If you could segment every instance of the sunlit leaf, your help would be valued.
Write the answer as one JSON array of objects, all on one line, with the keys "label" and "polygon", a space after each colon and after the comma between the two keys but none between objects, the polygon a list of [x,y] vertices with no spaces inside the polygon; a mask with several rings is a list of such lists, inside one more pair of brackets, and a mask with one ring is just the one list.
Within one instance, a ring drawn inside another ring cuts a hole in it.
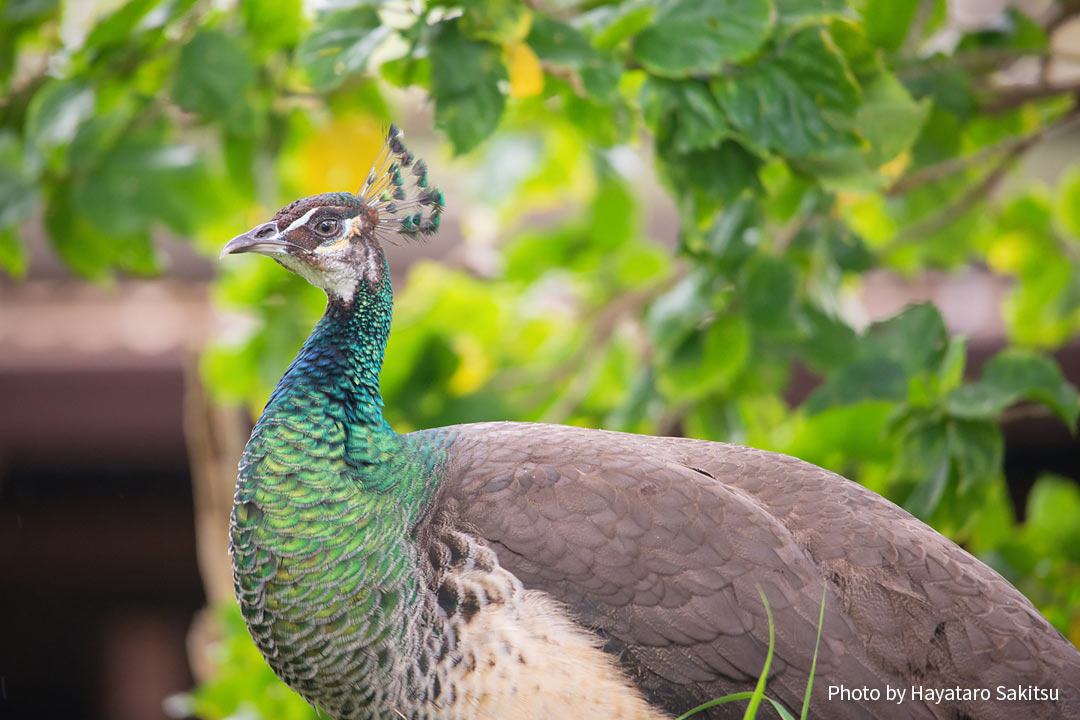
[{"label": "sunlit leaf", "polygon": [[533,14],[526,5],[518,0],[470,0],[465,3],[470,11],[463,14],[460,26],[462,33],[473,39],[482,40],[496,44],[508,44],[521,43],[529,33],[533,20]]},{"label": "sunlit leaf", "polygon": [[696,73],[717,73],[725,63],[746,58],[760,47],[769,33],[772,22],[772,8],[767,0],[677,0],[663,6],[650,25],[634,38],[632,50],[635,57],[652,73],[670,77],[684,77]]},{"label": "sunlit leaf", "polygon": [[955,416],[967,418],[993,418],[1020,399],[1027,399],[1045,404],[1071,428],[1075,427],[1080,410],[1077,392],[1066,380],[1056,363],[1045,356],[1027,350],[1011,349],[1001,352],[987,363],[976,383],[958,388],[949,395],[946,404],[947,410]]},{"label": "sunlit leaf", "polygon": [[116,10],[103,15],[101,21],[96,24],[89,34],[86,40],[86,46],[92,48],[118,43],[128,39],[135,29],[150,11],[161,4],[163,0],[127,0]]},{"label": "sunlit leaf", "polygon": [[677,347],[660,367],[657,380],[659,388],[670,399],[677,402],[699,398],[713,391],[725,389],[742,369],[747,360],[750,347],[750,336],[749,325],[740,314],[722,315],[702,331],[693,333]]},{"label": "sunlit leaf", "polygon": [[255,115],[248,94],[255,80],[255,71],[250,59],[237,41],[217,30],[202,29],[182,47],[176,68],[176,78],[173,92],[175,100],[181,107],[197,113],[205,119],[221,121],[228,130],[238,133],[251,132],[255,122]]},{"label": "sunlit leaf", "polygon": [[593,45],[602,48],[613,48],[643,30],[651,24],[657,10],[656,6],[646,0],[639,0],[612,5],[600,6],[582,16],[580,23],[591,31]]},{"label": "sunlit leaf", "polygon": [[538,15],[526,40],[538,57],[546,63],[563,66],[574,70],[579,74],[586,90],[598,99],[610,99],[622,72],[622,67],[612,55],[594,47],[580,30],[547,16]]},{"label": "sunlit leaf", "polygon": [[793,334],[795,329],[796,296],[798,280],[798,272],[791,263],[776,257],[766,256],[759,258],[750,265],[740,286],[739,299],[746,307],[748,316],[756,329],[773,334]]},{"label": "sunlit leaf", "polygon": [[324,13],[320,15],[314,27],[298,48],[298,57],[315,88],[324,91],[334,88],[349,76],[364,69],[371,55],[378,46],[391,33],[391,28],[383,24],[376,9],[370,5],[356,8]]},{"label": "sunlit leaf", "polygon": [[820,22],[836,16],[844,16],[851,11],[847,0],[775,0],[779,24],[783,27],[789,27],[811,22]]},{"label": "sunlit leaf", "polygon": [[94,90],[88,84],[80,80],[50,82],[35,94],[28,108],[25,133],[27,137],[39,150],[46,152],[51,149],[68,144],[73,140],[80,127],[93,113],[95,104]]},{"label": "sunlit leaf", "polygon": [[277,0],[273,2],[266,2],[262,0],[243,0],[239,6],[247,27],[249,36],[260,53],[265,54],[280,49],[295,46],[299,41],[304,28],[303,17],[303,0]]},{"label": "sunlit leaf", "polygon": [[810,28],[797,33],[778,47],[774,54],[743,70],[718,80],[715,87],[718,99],[733,124],[762,147],[768,147],[792,156],[804,156],[838,145],[850,145],[856,142],[854,131],[854,115],[860,103],[859,90],[839,53],[822,29]]},{"label": "sunlit leaf", "polygon": [[37,190],[32,178],[26,176],[22,162],[23,147],[14,134],[0,131],[0,230],[17,225],[27,220],[32,213],[37,195]]},{"label": "sunlit leaf", "polygon": [[905,39],[920,4],[909,0],[872,0],[865,3],[862,13],[867,35],[873,44],[888,50],[896,50]]},{"label": "sunlit leaf", "polygon": [[651,77],[642,87],[640,97],[644,118],[654,132],[670,139],[672,149],[678,153],[686,153],[691,151],[715,146],[732,132],[717,102],[705,84],[694,80],[674,81]]},{"label": "sunlit leaf", "polygon": [[488,137],[498,124],[505,104],[505,97],[498,84],[507,78],[498,49],[487,43],[470,40],[460,32],[455,22],[441,23],[431,47],[432,61],[431,91],[436,104],[435,113],[436,124],[448,137],[457,153],[467,152]]},{"label": "sunlit leaf", "polygon": [[26,274],[27,266],[27,252],[25,246],[12,228],[0,228],[0,268],[10,276],[16,278],[21,278]]},{"label": "sunlit leaf", "polygon": [[538,95],[544,88],[544,77],[542,68],[535,54],[527,44],[519,42],[509,45],[506,50],[508,57],[507,64],[510,84],[509,95],[516,98],[524,98]]},{"label": "sunlit leaf", "polygon": [[1071,242],[1077,243],[1080,248],[1080,165],[1075,165],[1066,172],[1058,185],[1056,208],[1056,217],[1062,226],[1071,236]]}]

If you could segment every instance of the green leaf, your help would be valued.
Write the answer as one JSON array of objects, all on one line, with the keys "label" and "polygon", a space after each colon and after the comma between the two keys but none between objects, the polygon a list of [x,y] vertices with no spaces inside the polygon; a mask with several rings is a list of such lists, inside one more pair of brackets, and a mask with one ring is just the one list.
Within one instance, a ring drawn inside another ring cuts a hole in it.
[{"label": "green leaf", "polygon": [[833,406],[852,404],[869,400],[889,400],[900,401],[907,398],[910,378],[921,373],[939,371],[946,353],[948,339],[943,320],[935,306],[928,303],[910,306],[893,318],[874,324],[857,343],[854,360],[830,374],[823,385],[813,392],[806,402],[807,412],[816,413]]},{"label": "green leaf", "polygon": [[526,41],[540,59],[551,64],[562,65],[578,71],[589,94],[599,100],[606,100],[613,95],[622,72],[622,65],[610,54],[594,47],[582,32],[572,26],[543,15],[537,15]]},{"label": "green leaf", "polygon": [[918,517],[925,519],[931,515],[944,497],[949,484],[952,467],[948,432],[945,424],[939,420],[921,416],[909,424],[899,438],[900,452],[895,473],[900,478],[916,482],[915,488],[908,496],[904,504],[905,509]]},{"label": "green leaf", "polygon": [[136,28],[149,12],[162,2],[162,0],[129,0],[112,12],[102,14],[102,20],[96,24],[87,37],[84,45],[88,48],[99,48],[103,46],[117,44],[129,39]]},{"label": "green leaf", "polygon": [[420,58],[409,56],[404,56],[382,64],[379,69],[381,75],[391,84],[400,88],[405,88],[415,85],[425,87],[430,85],[431,69],[429,58],[425,57]]},{"label": "green leaf", "polygon": [[748,316],[756,329],[772,334],[794,336],[798,271],[789,261],[763,254],[750,265],[738,293],[740,299],[745,305]]},{"label": "green leaf", "polygon": [[596,54],[596,50],[581,31],[570,25],[545,15],[536,15],[526,41],[541,60],[577,67],[582,65]]},{"label": "green leaf", "polygon": [[1064,173],[1059,183],[1056,195],[1055,217],[1060,224],[1072,237],[1076,241],[1080,241],[1080,164],[1076,164]]},{"label": "green leaf", "polygon": [[778,23],[781,27],[792,27],[813,22],[820,22],[838,16],[844,16],[850,13],[850,8],[847,0],[774,0],[777,11]]},{"label": "green leaf", "polygon": [[939,373],[939,380],[942,391],[948,392],[960,386],[963,381],[963,373],[965,368],[967,356],[967,345],[966,338],[962,336],[957,336],[950,339],[946,353],[943,359]]},{"label": "green leaf", "polygon": [[894,359],[878,355],[865,355],[856,359],[831,374],[824,383],[813,392],[805,402],[807,413],[814,414],[832,407],[858,404],[878,400],[900,401],[907,395],[908,376],[903,365]]},{"label": "green leaf", "polygon": [[653,132],[660,136],[671,139],[671,148],[678,153],[685,153],[695,150],[713,147],[730,134],[730,128],[719,106],[705,84],[695,80],[675,81],[650,77],[643,85],[640,92],[640,100],[644,117]]},{"label": "green leaf", "polygon": [[23,147],[13,132],[0,130],[0,230],[22,224],[30,217],[36,203],[37,189],[32,179],[26,176],[22,166],[22,157]]},{"label": "green leaf", "polygon": [[860,135],[868,141],[870,148],[868,159],[870,167],[875,168],[910,149],[918,137],[931,109],[930,100],[915,101],[904,87],[892,74],[881,73],[864,87],[864,101],[857,111],[856,124]]},{"label": "green leaf", "polygon": [[25,132],[27,138],[39,151],[44,152],[70,143],[83,123],[93,115],[95,104],[95,92],[85,81],[76,79],[64,81],[52,81],[43,86],[34,96],[27,109]]},{"label": "green leaf", "polygon": [[678,0],[663,6],[652,24],[636,37],[632,46],[633,55],[650,71],[658,75],[670,77],[685,77],[692,74],[714,74],[719,72],[725,63],[746,59],[763,44],[772,26],[772,9],[768,0]]},{"label": "green leaf", "polygon": [[1080,524],[1075,521],[1080,515],[1080,490],[1072,479],[1047,475],[1038,479],[1032,489],[1028,499],[1024,531],[1037,545],[1042,554],[1057,550],[1070,558],[1073,562],[1080,563]]},{"label": "green leaf", "polygon": [[25,276],[27,268],[27,252],[25,246],[17,236],[14,229],[9,227],[0,228],[0,267],[10,276],[17,279]]},{"label": "green leaf", "polygon": [[581,16],[581,26],[591,31],[593,46],[605,49],[614,48],[627,39],[639,33],[651,24],[656,13],[657,8],[647,0],[632,0],[616,5],[609,5],[597,7]]},{"label": "green leaf", "polygon": [[909,0],[871,0],[865,3],[862,14],[867,36],[874,45],[889,51],[895,51],[900,47],[906,37],[920,3]]},{"label": "green leaf", "polygon": [[888,462],[891,458],[893,449],[891,443],[886,441],[884,430],[887,418],[894,408],[894,404],[886,401],[870,401],[842,406],[832,407],[806,417],[805,422],[800,424],[796,435],[789,446],[783,448],[783,452],[843,474],[849,470],[852,463],[863,461]]},{"label": "green leaf", "polygon": [[[100,231],[120,238],[145,235],[155,222],[160,222],[180,233],[189,233],[197,227],[205,214],[212,214],[222,201],[206,176],[193,147],[173,144],[167,141],[160,129],[154,128],[125,136],[102,157],[93,171],[73,179],[71,189],[72,211],[89,220]],[[139,270],[149,272],[151,267],[139,259]]]},{"label": "green leaf", "polygon": [[242,0],[240,10],[247,28],[247,34],[260,54],[264,56],[279,49],[293,47],[299,42],[304,25],[302,0],[279,0],[269,3],[262,0]]},{"label": "green leaf", "polygon": [[1044,404],[1061,418],[1073,431],[1080,413],[1080,402],[1075,389],[1066,380],[1057,364],[1046,356],[1027,350],[1012,348],[1000,352],[986,364],[977,382],[956,389],[946,398],[945,409],[956,417],[975,419],[992,419],[1016,402],[1025,399]]},{"label": "green leaf", "polygon": [[995,423],[988,421],[959,420],[948,424],[949,445],[955,464],[959,479],[958,493],[973,485],[985,484],[996,478],[1000,474],[1004,455],[1004,445],[1000,429]]},{"label": "green leaf", "polygon": [[473,39],[486,41],[497,45],[519,42],[528,34],[533,16],[527,5],[519,0],[464,0],[465,11],[460,19],[460,28],[463,34]]},{"label": "green leaf", "polygon": [[[760,241],[760,229],[763,222],[760,202],[748,193],[738,198],[717,215],[708,230],[702,237],[702,250],[709,255],[713,265],[718,273],[729,278],[735,278],[745,262],[754,255],[756,248]],[[689,235],[685,240],[691,244],[689,249],[698,250],[694,243],[695,238]]]},{"label": "green leaf", "polygon": [[744,367],[749,356],[750,336],[748,323],[741,315],[729,314],[719,318],[702,331],[692,333],[658,368],[657,383],[662,392],[672,401],[684,401],[698,399],[712,392],[725,390]]},{"label": "green leaf", "polygon": [[1010,8],[1000,16],[998,27],[977,30],[964,36],[956,48],[957,53],[979,50],[1010,50],[1020,54],[1035,53],[1046,50],[1049,44],[1045,31],[1037,22],[1016,8]]},{"label": "green leaf", "polygon": [[61,0],[8,0],[0,11],[3,21],[12,24],[41,19],[58,8]]},{"label": "green leaf", "polygon": [[800,346],[805,360],[812,369],[821,372],[826,372],[839,367],[850,361],[855,354],[856,338],[854,330],[841,320],[830,315],[811,305],[807,302],[802,309],[801,317],[808,331],[805,339]]},{"label": "green leaf", "polygon": [[436,104],[435,111],[436,125],[447,135],[458,154],[471,150],[494,131],[502,115],[505,104],[505,97],[499,87],[500,81],[505,81],[507,76],[498,49],[490,44],[471,40],[462,35],[455,22],[440,23],[431,47],[431,92]]},{"label": "green leaf", "polygon": [[717,97],[732,123],[759,146],[773,149],[790,156],[802,157],[840,145],[850,146],[858,142],[854,133],[855,115],[860,103],[859,89],[830,37],[821,28],[808,28],[797,33],[779,46],[776,52],[752,66],[717,80],[714,88]]},{"label": "green leaf", "polygon": [[928,302],[909,306],[896,316],[872,326],[863,341],[865,346],[860,352],[867,354],[879,354],[896,360],[910,374],[939,368],[947,350],[948,339],[944,323],[937,308]]},{"label": "green leaf", "polygon": [[913,96],[918,99],[929,97],[933,100],[934,110],[931,116],[932,122],[934,115],[945,116],[935,120],[940,125],[935,129],[939,134],[938,142],[943,135],[948,142],[953,140],[949,135],[956,132],[956,122],[966,120],[978,109],[978,102],[971,75],[950,64],[945,63],[943,58],[938,58],[938,66],[931,65],[917,74],[905,77],[905,84]]},{"label": "green leaf", "polygon": [[684,211],[698,222],[707,220],[749,188],[757,188],[756,172],[760,163],[758,159],[738,143],[728,140],[715,147],[683,153],[676,152],[670,143],[659,146],[659,159],[664,176],[671,185]]},{"label": "green leaf", "polygon": [[671,352],[683,343],[696,328],[701,325],[705,316],[712,308],[709,287],[710,277],[706,271],[690,272],[672,288],[655,300],[651,305],[646,315],[646,325],[655,344],[660,352]]},{"label": "green leaf", "polygon": [[122,247],[140,242],[138,238],[110,235],[100,230],[78,210],[72,200],[72,188],[70,184],[64,183],[53,188],[46,204],[44,216],[46,228],[53,246],[68,268],[82,277],[99,282],[109,279],[110,269]]},{"label": "green leaf", "polygon": [[252,133],[255,120],[255,114],[248,96],[255,82],[255,69],[238,40],[214,29],[201,29],[182,48],[177,62],[173,96],[178,105],[201,116],[207,120],[222,122],[228,131],[240,134]]},{"label": "green leaf", "polygon": [[298,57],[315,89],[324,92],[337,86],[349,76],[363,70],[374,50],[391,32],[391,28],[383,24],[376,9],[370,6],[363,6],[355,8],[320,14],[315,26],[298,48]]}]

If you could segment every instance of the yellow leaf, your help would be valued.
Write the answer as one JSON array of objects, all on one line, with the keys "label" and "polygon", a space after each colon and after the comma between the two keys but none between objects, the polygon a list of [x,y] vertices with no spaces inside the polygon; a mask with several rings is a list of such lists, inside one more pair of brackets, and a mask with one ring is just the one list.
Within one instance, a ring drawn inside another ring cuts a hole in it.
[{"label": "yellow leaf", "polygon": [[368,114],[350,113],[338,117],[318,128],[298,145],[291,158],[299,167],[288,167],[291,163],[284,163],[282,168],[290,182],[299,185],[295,190],[296,194],[303,196],[332,191],[344,191],[357,192],[383,143],[385,131],[381,122]]},{"label": "yellow leaf", "polygon": [[1028,256],[1028,238],[1021,232],[1009,232],[1001,234],[990,246],[987,253],[987,264],[998,273],[1015,273],[1022,269]]},{"label": "yellow leaf", "polygon": [[894,158],[880,167],[880,171],[891,180],[895,180],[901,176],[911,163],[911,157],[910,153],[905,151],[899,154]]},{"label": "yellow leaf", "polygon": [[543,71],[539,60],[531,48],[525,42],[516,42],[503,46],[509,71],[510,86],[509,95],[515,98],[525,98],[538,95],[543,89],[544,85]]},{"label": "yellow leaf", "polygon": [[452,341],[454,349],[458,354],[460,363],[454,374],[449,378],[448,389],[456,395],[462,395],[475,391],[487,380],[492,371],[492,363],[483,347],[475,337],[461,334],[454,337]]}]

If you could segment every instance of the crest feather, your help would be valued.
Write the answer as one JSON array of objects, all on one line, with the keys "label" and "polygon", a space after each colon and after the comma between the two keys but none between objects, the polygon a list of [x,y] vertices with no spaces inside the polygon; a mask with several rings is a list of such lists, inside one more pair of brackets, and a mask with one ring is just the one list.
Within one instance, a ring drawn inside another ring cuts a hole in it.
[{"label": "crest feather", "polygon": [[437,232],[441,214],[445,206],[443,195],[437,187],[429,185],[426,163],[412,154],[403,143],[403,131],[391,123],[386,139],[363,186],[357,193],[358,200],[373,211],[375,219],[374,234],[380,239],[396,244],[399,237],[408,240],[427,237]]}]

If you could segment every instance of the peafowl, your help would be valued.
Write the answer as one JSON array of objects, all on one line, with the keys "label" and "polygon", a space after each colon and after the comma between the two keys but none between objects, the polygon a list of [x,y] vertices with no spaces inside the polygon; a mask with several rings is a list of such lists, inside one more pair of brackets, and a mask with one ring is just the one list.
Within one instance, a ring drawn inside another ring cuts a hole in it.
[{"label": "peafowl", "polygon": [[[240,461],[230,532],[236,594],[252,638],[278,676],[310,702],[336,719],[669,719],[715,697],[752,688],[762,670],[771,634],[761,591],[772,610],[775,646],[766,693],[799,715],[820,629],[810,718],[1080,718],[1080,654],[1017,590],[990,568],[898,507],[852,481],[791,457],[723,443],[514,422],[470,424],[397,434],[383,418],[379,379],[392,312],[391,280],[381,243],[432,235],[438,228],[444,198],[392,125],[385,145],[359,193],[329,193],[298,200],[227,244],[221,254],[252,252],[268,256],[327,292],[328,308],[269,399]],[[737,703],[710,708],[695,717],[726,718],[743,714]]]}]

